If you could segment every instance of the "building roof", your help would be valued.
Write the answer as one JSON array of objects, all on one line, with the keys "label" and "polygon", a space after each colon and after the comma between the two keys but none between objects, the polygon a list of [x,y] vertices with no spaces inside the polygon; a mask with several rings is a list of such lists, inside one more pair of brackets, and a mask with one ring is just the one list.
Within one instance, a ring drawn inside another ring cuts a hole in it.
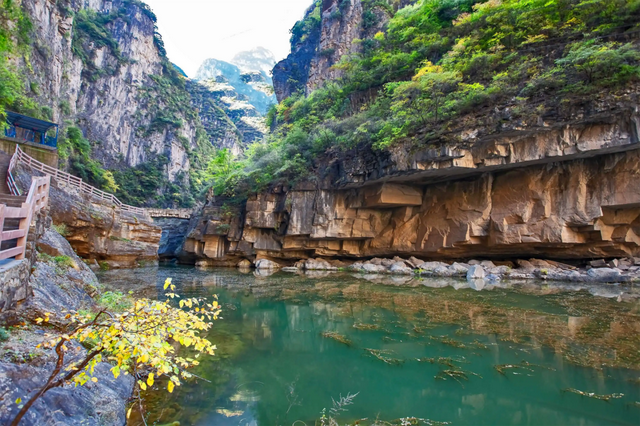
[{"label": "building roof", "polygon": [[31,130],[38,132],[45,133],[53,127],[58,127],[57,124],[38,119],[13,112],[9,111],[6,111],[7,118],[7,122],[15,126]]}]

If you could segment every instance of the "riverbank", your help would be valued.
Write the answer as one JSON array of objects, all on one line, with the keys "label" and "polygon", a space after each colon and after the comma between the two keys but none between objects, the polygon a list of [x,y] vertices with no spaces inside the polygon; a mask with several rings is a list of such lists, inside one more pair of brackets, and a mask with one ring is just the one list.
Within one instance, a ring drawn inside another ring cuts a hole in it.
[{"label": "riverbank", "polygon": [[[29,281],[30,294],[25,301],[12,309],[0,312],[0,326],[2,330],[0,343],[0,424],[8,424],[19,410],[19,406],[44,384],[52,372],[58,357],[52,348],[47,349],[37,346],[64,333],[68,322],[65,315],[70,311],[92,311],[97,308],[102,288],[95,274],[75,253],[67,241],[53,229],[48,229],[37,243],[38,259],[34,264]],[[128,375],[112,376],[110,363],[100,362],[93,373],[98,382],[91,382],[83,386],[68,385],[50,390],[31,407],[21,422],[23,426],[50,424],[79,425],[123,425],[126,421],[126,405],[133,391],[133,378]],[[67,361],[83,358],[88,350],[80,345],[74,345],[67,354]],[[42,325],[38,318],[50,318]]]},{"label": "riverbank", "polygon": [[[595,260],[584,266],[576,266],[556,261],[535,259],[510,261],[471,260],[467,262],[458,262],[448,263],[436,261],[423,261],[414,257],[407,258],[396,257],[392,258],[375,258],[365,261],[349,262],[327,259],[310,259],[298,262],[293,266],[283,266],[273,260],[263,259],[256,261],[255,266],[258,271],[269,271],[281,269],[287,272],[310,271],[348,271],[366,274],[415,275],[427,277],[451,277],[464,278],[469,281],[480,280],[492,283],[508,280],[537,280],[579,283],[640,283],[640,258],[615,259],[610,261]],[[241,267],[248,267],[252,264],[248,261],[239,265]]]}]

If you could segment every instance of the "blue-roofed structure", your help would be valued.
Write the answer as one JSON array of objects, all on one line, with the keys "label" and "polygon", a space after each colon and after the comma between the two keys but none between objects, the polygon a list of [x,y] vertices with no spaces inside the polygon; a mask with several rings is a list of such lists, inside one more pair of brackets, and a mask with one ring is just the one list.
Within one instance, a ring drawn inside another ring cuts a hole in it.
[{"label": "blue-roofed structure", "polygon": [[57,124],[9,111],[6,111],[8,127],[5,130],[5,136],[12,138],[20,142],[28,142],[48,146],[53,148],[57,148],[57,143],[59,127]]}]

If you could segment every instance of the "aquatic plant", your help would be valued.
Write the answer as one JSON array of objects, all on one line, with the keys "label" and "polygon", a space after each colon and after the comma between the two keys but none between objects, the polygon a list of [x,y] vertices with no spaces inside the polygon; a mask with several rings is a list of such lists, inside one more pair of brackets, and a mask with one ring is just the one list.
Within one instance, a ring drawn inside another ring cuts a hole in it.
[{"label": "aquatic plant", "polygon": [[379,325],[373,324],[358,323],[354,323],[352,327],[358,330],[380,330],[381,328]]},{"label": "aquatic plant", "polygon": [[340,334],[336,332],[324,332],[320,334],[324,337],[332,339],[347,346],[351,346],[352,345],[352,341],[345,336]]},{"label": "aquatic plant", "polygon": [[464,388],[462,380],[469,381],[469,375],[473,375],[482,378],[479,374],[469,371],[462,370],[455,368],[453,369],[448,369],[440,371],[435,377],[436,380],[447,380],[450,378],[456,381]]},{"label": "aquatic plant", "polygon": [[600,400],[607,401],[607,402],[612,399],[617,399],[622,398],[625,394],[618,393],[603,395],[596,394],[592,392],[587,392],[581,391],[577,389],[571,388],[567,388],[562,390],[564,392],[568,392],[577,394],[582,396]]},{"label": "aquatic plant", "polygon": [[550,370],[555,371],[555,369],[551,367],[541,366],[542,365],[532,364],[524,360],[517,364],[507,364],[495,365],[494,367],[501,375],[506,375],[505,371],[512,369],[523,369],[532,372],[535,370],[531,367],[535,367],[544,368]]},{"label": "aquatic plant", "polygon": [[417,361],[420,362],[428,362],[432,364],[436,364],[445,365],[451,368],[459,368],[455,363],[470,363],[463,357],[456,358],[448,357],[439,357],[437,358],[418,358]]},{"label": "aquatic plant", "polygon": [[320,423],[323,426],[338,426],[338,422],[336,419],[337,416],[344,412],[348,412],[347,406],[352,405],[355,398],[360,392],[353,394],[349,393],[344,397],[340,394],[338,401],[332,398],[332,406],[329,410],[328,416],[326,408],[322,410],[321,414]]},{"label": "aquatic plant", "polygon": [[390,365],[400,365],[404,364],[405,360],[400,359],[387,356],[393,352],[386,350],[381,350],[377,349],[365,348],[364,350],[377,359],[386,363]]}]

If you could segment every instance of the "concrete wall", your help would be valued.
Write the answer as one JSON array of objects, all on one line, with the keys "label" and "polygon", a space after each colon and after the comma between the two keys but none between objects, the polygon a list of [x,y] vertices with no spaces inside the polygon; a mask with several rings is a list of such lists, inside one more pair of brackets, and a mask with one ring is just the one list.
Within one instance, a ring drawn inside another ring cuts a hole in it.
[{"label": "concrete wall", "polygon": [[21,149],[28,155],[37,160],[52,167],[57,168],[58,166],[58,153],[56,149],[42,145],[25,142],[21,142],[2,136],[0,139],[0,150],[12,156],[15,151],[16,145],[20,145]]}]

